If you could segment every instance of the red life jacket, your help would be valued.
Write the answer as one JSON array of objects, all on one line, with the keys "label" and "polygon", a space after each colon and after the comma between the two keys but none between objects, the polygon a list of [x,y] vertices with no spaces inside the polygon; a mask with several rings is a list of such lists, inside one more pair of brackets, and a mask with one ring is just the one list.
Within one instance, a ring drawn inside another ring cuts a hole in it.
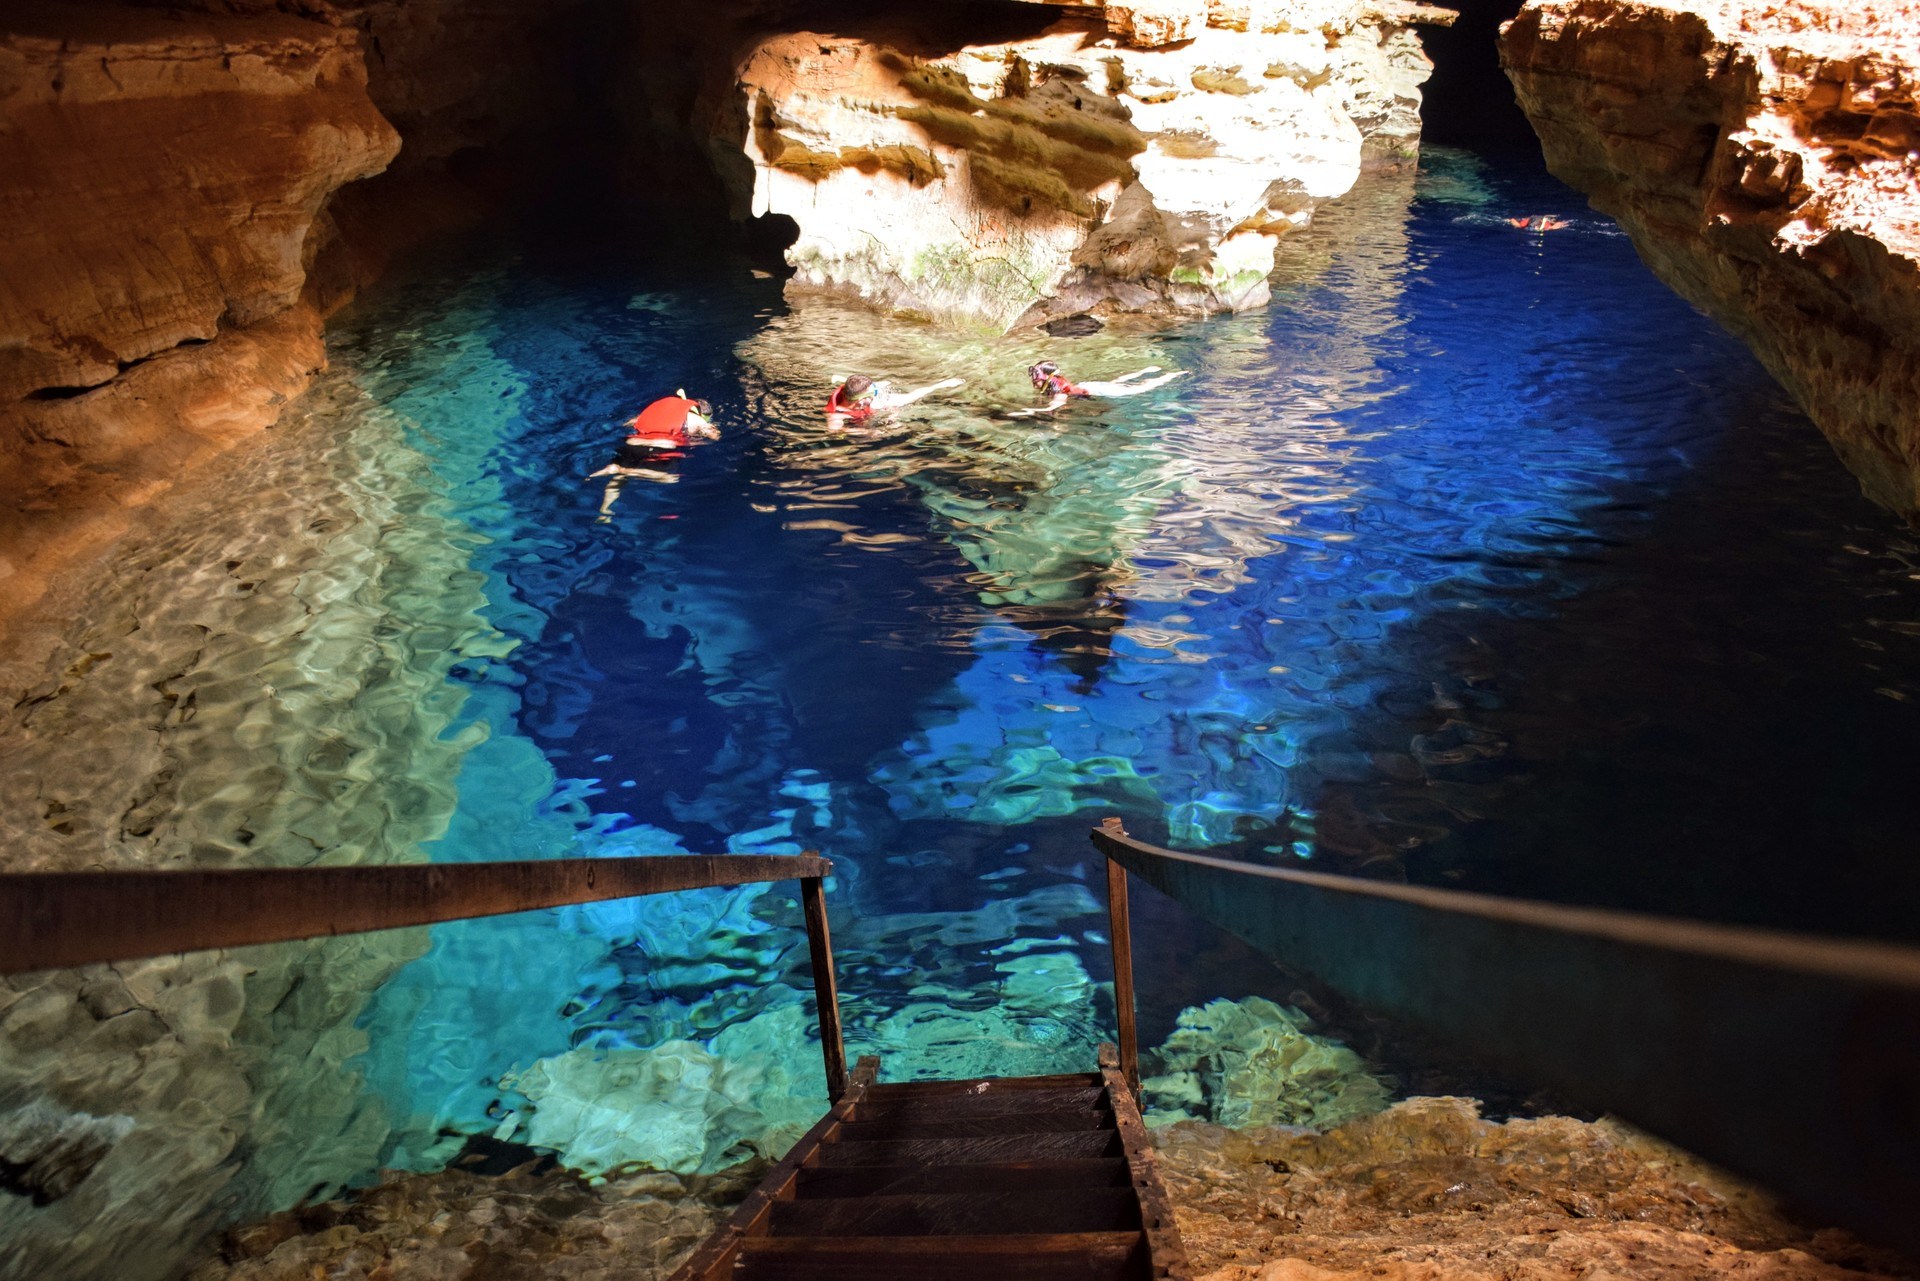
[{"label": "red life jacket", "polygon": [[1049,376],[1046,383],[1046,391],[1051,394],[1064,394],[1071,397],[1089,397],[1093,394],[1086,389],[1070,383],[1064,376],[1056,373]]},{"label": "red life jacket", "polygon": [[651,441],[674,446],[686,446],[689,442],[686,426],[686,415],[697,410],[697,402],[678,396],[660,398],[647,406],[635,419],[629,431],[629,439]]},{"label": "red life jacket", "polygon": [[826,405],[826,413],[830,415],[842,415],[854,421],[860,421],[871,417],[874,411],[870,400],[841,401],[846,386],[842,384],[833,390]]}]

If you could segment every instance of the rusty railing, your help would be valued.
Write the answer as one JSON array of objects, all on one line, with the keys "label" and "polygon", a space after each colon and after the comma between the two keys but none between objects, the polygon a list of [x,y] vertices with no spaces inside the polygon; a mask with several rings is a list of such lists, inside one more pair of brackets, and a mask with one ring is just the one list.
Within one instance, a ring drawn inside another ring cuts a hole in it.
[{"label": "rusty railing", "polygon": [[1306,972],[1365,1007],[1451,1042],[1472,1056],[1595,1110],[1608,1111],[1773,1188],[1823,1218],[1909,1250],[1920,1249],[1920,1160],[1920,949],[1552,904],[1246,864],[1150,846],[1127,836],[1118,819],[1108,819],[1091,836],[1108,861],[1121,1053],[1131,1081],[1137,1071],[1126,891],[1128,871],[1287,966]]},{"label": "rusty railing", "polygon": [[823,883],[833,864],[812,853],[800,855],[700,855],[308,868],[0,874],[0,975],[183,952],[359,933],[655,894],[791,879],[800,880],[829,1094],[835,1101],[846,1091],[848,1081]]}]

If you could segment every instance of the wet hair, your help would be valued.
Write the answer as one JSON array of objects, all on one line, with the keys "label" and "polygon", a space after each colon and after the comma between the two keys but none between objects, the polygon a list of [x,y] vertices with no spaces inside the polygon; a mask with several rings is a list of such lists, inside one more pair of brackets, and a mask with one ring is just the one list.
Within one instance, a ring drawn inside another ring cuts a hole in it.
[{"label": "wet hair", "polygon": [[711,402],[705,399],[696,399],[693,403],[696,412],[704,419],[711,419],[713,415],[713,408]]},{"label": "wet hair", "polygon": [[859,398],[872,392],[873,382],[869,377],[855,374],[849,377],[843,385],[843,390],[848,397]]},{"label": "wet hair", "polygon": [[1036,364],[1028,367],[1028,373],[1031,381],[1037,386],[1044,383],[1057,372],[1058,368],[1057,364],[1050,360],[1044,360]]}]

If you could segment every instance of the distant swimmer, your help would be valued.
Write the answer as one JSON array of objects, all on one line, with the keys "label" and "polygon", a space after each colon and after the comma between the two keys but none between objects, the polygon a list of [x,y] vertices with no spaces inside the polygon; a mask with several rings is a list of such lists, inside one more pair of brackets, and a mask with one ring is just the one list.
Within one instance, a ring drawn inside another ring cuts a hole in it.
[{"label": "distant swimmer", "polygon": [[[1042,409],[1029,412],[1053,412],[1075,398],[1111,398],[1138,395],[1162,386],[1183,375],[1185,371],[1161,372],[1159,366],[1150,366],[1109,381],[1091,381],[1084,384],[1073,384],[1060,374],[1056,362],[1046,360],[1029,367],[1028,374],[1036,390],[1050,396],[1050,402]],[[1159,377],[1147,378],[1155,373]]]},{"label": "distant swimmer", "polygon": [[1506,220],[1511,226],[1524,230],[1546,231],[1563,229],[1570,225],[1567,220],[1544,215],[1534,217],[1512,218]]},{"label": "distant swimmer", "polygon": [[669,470],[685,456],[692,437],[716,440],[721,435],[711,421],[712,410],[708,401],[689,399],[681,389],[672,396],[660,398],[644,408],[631,425],[613,460],[588,478],[609,477],[599,509],[600,524],[610,521],[612,509],[629,479],[642,479],[658,483],[675,483],[679,478]]},{"label": "distant swimmer", "polygon": [[854,375],[844,379],[831,393],[825,408],[830,427],[839,428],[869,422],[874,416],[910,405],[934,392],[962,385],[963,379],[951,378],[908,392],[894,392],[889,382],[875,380],[863,375]]}]

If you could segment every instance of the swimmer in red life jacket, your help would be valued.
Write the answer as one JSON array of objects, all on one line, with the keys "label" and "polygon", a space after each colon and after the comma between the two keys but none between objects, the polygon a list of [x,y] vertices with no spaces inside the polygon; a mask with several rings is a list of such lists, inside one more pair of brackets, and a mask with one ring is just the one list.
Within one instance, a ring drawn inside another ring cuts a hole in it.
[{"label": "swimmer in red life jacket", "polygon": [[1534,217],[1510,218],[1506,221],[1516,228],[1526,230],[1545,231],[1562,229],[1570,225],[1566,220],[1544,215]]},{"label": "swimmer in red life jacket", "polygon": [[[1021,412],[1022,417],[1032,413],[1054,412],[1072,399],[1125,397],[1144,393],[1164,385],[1183,375],[1185,371],[1161,372],[1159,366],[1150,366],[1109,381],[1092,381],[1076,386],[1059,373],[1057,364],[1049,359],[1028,367],[1029,377],[1036,390],[1051,397],[1050,402],[1042,409]],[[1155,373],[1159,377],[1147,378]]]},{"label": "swimmer in red life jacket", "polygon": [[609,477],[599,509],[599,522],[606,524],[627,480],[643,479],[659,483],[675,483],[679,478],[668,469],[685,457],[691,438],[718,439],[720,434],[711,421],[712,410],[708,401],[689,399],[681,389],[674,396],[660,398],[644,408],[631,425],[613,460],[588,478]]},{"label": "swimmer in red life jacket", "polygon": [[961,385],[964,379],[950,378],[910,392],[895,393],[888,382],[874,380],[862,375],[853,375],[841,382],[830,395],[825,408],[830,428],[838,429],[868,423],[877,415],[907,406],[936,391]]}]

